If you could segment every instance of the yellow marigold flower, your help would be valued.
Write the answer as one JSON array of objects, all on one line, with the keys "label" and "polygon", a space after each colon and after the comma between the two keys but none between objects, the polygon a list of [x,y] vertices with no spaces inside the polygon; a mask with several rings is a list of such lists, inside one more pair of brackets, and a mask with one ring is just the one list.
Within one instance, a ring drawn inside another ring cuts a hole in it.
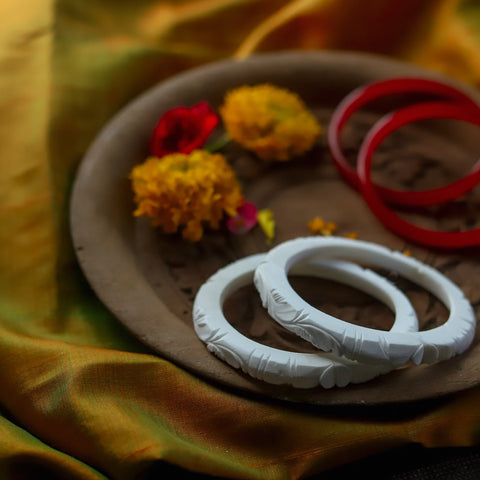
[{"label": "yellow marigold flower", "polygon": [[286,161],[309,150],[313,145],[322,130],[318,121],[307,109],[305,105],[298,95],[287,90],[267,84],[253,86],[242,86],[231,91],[226,94],[224,103],[219,110],[229,137],[245,148],[254,152],[262,159],[269,160]]},{"label": "yellow marigold flower", "polygon": [[321,217],[316,217],[308,222],[308,227],[313,234],[321,234],[327,236],[329,236],[339,228],[335,223],[331,222],[325,222]]},{"label": "yellow marigold flower", "polygon": [[358,233],[356,232],[350,232],[343,235],[343,236],[347,238],[353,239],[357,239],[358,237]]},{"label": "yellow marigold flower", "polygon": [[160,226],[168,233],[176,232],[179,227],[183,227],[182,236],[192,241],[199,241],[203,234],[203,222],[215,229],[219,227],[219,223],[225,213],[231,216],[235,215],[237,209],[243,202],[243,195],[234,172],[223,155],[210,153],[203,150],[196,150],[188,154],[175,153],[161,157],[149,157],[144,163],[134,167],[130,176],[137,206],[134,215],[151,217],[153,226]]}]

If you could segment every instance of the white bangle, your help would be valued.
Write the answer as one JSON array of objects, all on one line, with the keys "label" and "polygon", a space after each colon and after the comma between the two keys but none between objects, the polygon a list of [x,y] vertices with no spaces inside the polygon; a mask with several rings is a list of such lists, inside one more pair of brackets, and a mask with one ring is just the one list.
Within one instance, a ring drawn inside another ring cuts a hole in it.
[{"label": "white bangle", "polygon": [[[254,282],[270,315],[282,325],[310,342],[320,349],[367,363],[390,362],[396,367],[412,362],[416,364],[445,360],[466,350],[471,343],[475,334],[476,322],[472,307],[459,288],[438,271],[412,258],[373,243],[337,237],[307,237],[287,241],[273,248],[256,270]],[[438,297],[450,311],[448,322],[431,330],[407,333],[392,331],[388,332],[351,324],[326,314],[316,309],[301,298],[290,285],[287,276],[291,267],[301,261],[312,257],[325,259],[334,257],[360,261],[397,272]]]},{"label": "white bangle", "polygon": [[[197,334],[210,351],[235,368],[240,368],[251,376],[273,384],[288,384],[298,388],[310,388],[320,385],[327,389],[336,386],[343,387],[350,383],[361,383],[392,370],[392,366],[387,364],[367,365],[331,354],[290,352],[261,344],[243,335],[228,322],[223,313],[223,304],[226,298],[237,289],[251,282],[255,269],[265,257],[264,253],[241,259],[219,270],[202,285],[195,298],[193,312],[194,327]],[[320,276],[324,278],[337,279],[344,283],[355,285],[384,301],[396,312],[393,328],[402,328],[414,332],[418,327],[415,311],[406,297],[387,280],[370,271],[351,263],[338,261],[313,261],[303,265],[299,264],[294,270],[295,274]]]}]

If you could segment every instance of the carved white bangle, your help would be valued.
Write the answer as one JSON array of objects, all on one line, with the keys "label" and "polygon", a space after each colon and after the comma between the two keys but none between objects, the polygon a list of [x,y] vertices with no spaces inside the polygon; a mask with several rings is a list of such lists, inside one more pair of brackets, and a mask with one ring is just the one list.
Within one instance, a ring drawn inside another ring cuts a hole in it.
[{"label": "carved white bangle", "polygon": [[[241,259],[219,270],[202,285],[195,298],[193,312],[194,329],[209,350],[235,368],[240,368],[251,376],[273,384],[289,384],[298,388],[310,388],[320,385],[327,389],[336,386],[343,387],[350,383],[361,383],[392,370],[392,366],[387,364],[367,365],[328,353],[310,353],[290,352],[261,344],[243,335],[228,322],[223,313],[223,304],[228,295],[252,281],[255,269],[265,257],[264,253]],[[416,315],[408,299],[386,279],[353,263],[328,261],[313,261],[298,265],[291,273],[303,275],[313,275],[340,281],[357,287],[372,294],[388,304],[397,314],[392,328],[402,328],[414,332],[418,327]]]},{"label": "carved white bangle", "polygon": [[[466,350],[473,340],[476,324],[473,309],[461,290],[453,283],[438,271],[412,258],[373,243],[337,237],[307,237],[287,241],[273,248],[256,270],[254,282],[270,315],[282,325],[309,341],[321,350],[329,351],[366,363],[390,362],[396,367],[412,362],[416,364],[445,360]],[[313,257],[322,259],[335,257],[363,262],[394,271],[422,287],[439,298],[450,311],[449,318],[442,326],[426,331],[406,333],[394,331],[383,331],[351,324],[321,312],[302,299],[289,284],[287,273],[296,263]]]}]

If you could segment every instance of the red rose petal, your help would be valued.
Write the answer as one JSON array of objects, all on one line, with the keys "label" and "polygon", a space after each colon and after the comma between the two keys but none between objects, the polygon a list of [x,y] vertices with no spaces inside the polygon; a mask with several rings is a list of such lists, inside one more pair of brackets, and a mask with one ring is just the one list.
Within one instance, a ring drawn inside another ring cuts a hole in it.
[{"label": "red rose petal", "polygon": [[203,146],[212,132],[219,123],[219,117],[205,101],[191,107],[179,107],[169,110],[162,116],[154,129],[150,147],[151,153],[157,157],[161,157],[173,153],[180,153],[187,154]]}]

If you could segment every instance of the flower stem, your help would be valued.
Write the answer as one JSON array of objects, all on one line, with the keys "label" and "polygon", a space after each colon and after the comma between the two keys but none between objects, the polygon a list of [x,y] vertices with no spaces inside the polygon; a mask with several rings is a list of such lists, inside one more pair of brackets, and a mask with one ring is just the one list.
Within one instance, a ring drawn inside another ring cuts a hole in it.
[{"label": "flower stem", "polygon": [[226,132],[211,144],[204,147],[204,149],[210,152],[211,153],[213,153],[220,150],[226,145],[230,142],[230,138]]}]

